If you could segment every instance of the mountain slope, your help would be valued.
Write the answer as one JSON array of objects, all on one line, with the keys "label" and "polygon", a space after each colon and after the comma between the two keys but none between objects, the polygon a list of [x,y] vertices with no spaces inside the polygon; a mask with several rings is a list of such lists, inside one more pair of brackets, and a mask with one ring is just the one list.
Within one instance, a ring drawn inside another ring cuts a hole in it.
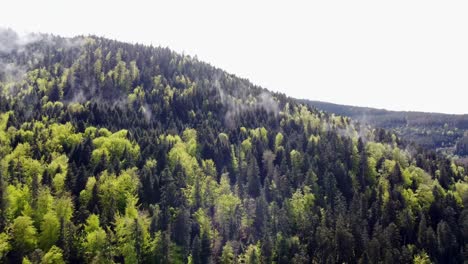
[{"label": "mountain slope", "polygon": [[453,115],[433,113],[387,111],[387,110],[341,105],[317,101],[301,100],[305,103],[324,111],[350,117],[357,121],[393,131],[405,139],[416,143],[422,146],[443,152],[452,155],[457,155],[463,157],[468,156],[468,115]]},{"label": "mountain slope", "polygon": [[129,44],[92,36],[69,39],[46,35],[21,37],[10,31],[1,32],[0,117],[0,162],[1,208],[0,257],[7,262],[63,260],[67,262],[184,263],[265,263],[406,262],[431,260],[440,263],[461,263],[465,257],[468,225],[468,187],[465,169],[457,166],[445,156],[401,143],[398,137],[383,130],[356,124],[349,118],[322,113],[283,95],[270,92],[191,57],[177,54],[168,49]]}]

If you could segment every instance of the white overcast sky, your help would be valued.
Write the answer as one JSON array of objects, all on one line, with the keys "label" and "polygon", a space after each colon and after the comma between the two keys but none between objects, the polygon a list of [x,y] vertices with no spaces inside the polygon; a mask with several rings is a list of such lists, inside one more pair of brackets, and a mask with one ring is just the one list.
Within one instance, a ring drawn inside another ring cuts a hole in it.
[{"label": "white overcast sky", "polygon": [[165,46],[190,55],[196,55],[201,59],[271,90],[283,92],[290,96],[337,103],[390,109],[452,113],[468,113],[468,1],[395,0],[389,1],[370,0],[342,1],[335,0],[313,1],[221,1],[144,1],[140,0],[122,1],[83,0],[79,1],[51,0],[40,1],[1,0],[0,27],[9,27],[20,32],[40,32],[71,36],[79,34],[94,34],[124,41]]}]

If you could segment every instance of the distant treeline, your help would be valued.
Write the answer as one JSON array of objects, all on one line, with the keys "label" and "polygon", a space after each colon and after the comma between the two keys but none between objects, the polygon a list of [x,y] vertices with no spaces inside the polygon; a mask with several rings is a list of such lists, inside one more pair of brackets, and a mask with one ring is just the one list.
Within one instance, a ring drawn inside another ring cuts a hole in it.
[{"label": "distant treeline", "polygon": [[370,108],[341,105],[317,101],[300,100],[303,102],[324,111],[350,117],[357,121],[378,127],[394,131],[399,135],[406,140],[414,142],[422,146],[436,150],[441,150],[449,154],[454,154],[463,157],[468,155],[468,149],[467,145],[468,139],[468,115],[453,115],[434,113],[414,112],[392,111]]}]

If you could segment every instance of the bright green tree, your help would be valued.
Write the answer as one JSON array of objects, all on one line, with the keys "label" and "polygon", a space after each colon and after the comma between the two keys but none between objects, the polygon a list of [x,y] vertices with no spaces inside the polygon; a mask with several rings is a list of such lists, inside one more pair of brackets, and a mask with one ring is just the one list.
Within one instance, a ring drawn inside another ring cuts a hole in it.
[{"label": "bright green tree", "polygon": [[37,243],[37,233],[36,229],[33,225],[32,219],[28,216],[18,216],[14,221],[11,228],[12,240],[12,245],[15,251],[17,251],[21,254],[27,253],[31,251],[36,247]]}]

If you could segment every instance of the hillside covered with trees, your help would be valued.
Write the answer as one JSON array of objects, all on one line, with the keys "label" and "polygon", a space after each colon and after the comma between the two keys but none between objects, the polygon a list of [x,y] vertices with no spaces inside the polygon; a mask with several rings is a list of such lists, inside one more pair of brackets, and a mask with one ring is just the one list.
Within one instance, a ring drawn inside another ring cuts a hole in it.
[{"label": "hillside covered with trees", "polygon": [[353,122],[350,118],[318,111],[281,94],[275,94],[189,56],[177,54],[166,48],[129,44],[93,36],[68,38],[46,35],[19,36],[11,30],[2,30],[0,35],[0,259],[5,263],[346,263],[461,263],[468,258],[468,179],[466,169],[445,156],[403,142],[397,135]]},{"label": "hillside covered with trees", "polygon": [[327,112],[350,117],[354,120],[366,124],[392,131],[407,141],[414,142],[421,146],[452,156],[462,162],[468,165],[468,115],[454,115],[434,113],[391,111],[371,108],[342,105],[317,101],[303,100],[300,101],[316,108]]}]

